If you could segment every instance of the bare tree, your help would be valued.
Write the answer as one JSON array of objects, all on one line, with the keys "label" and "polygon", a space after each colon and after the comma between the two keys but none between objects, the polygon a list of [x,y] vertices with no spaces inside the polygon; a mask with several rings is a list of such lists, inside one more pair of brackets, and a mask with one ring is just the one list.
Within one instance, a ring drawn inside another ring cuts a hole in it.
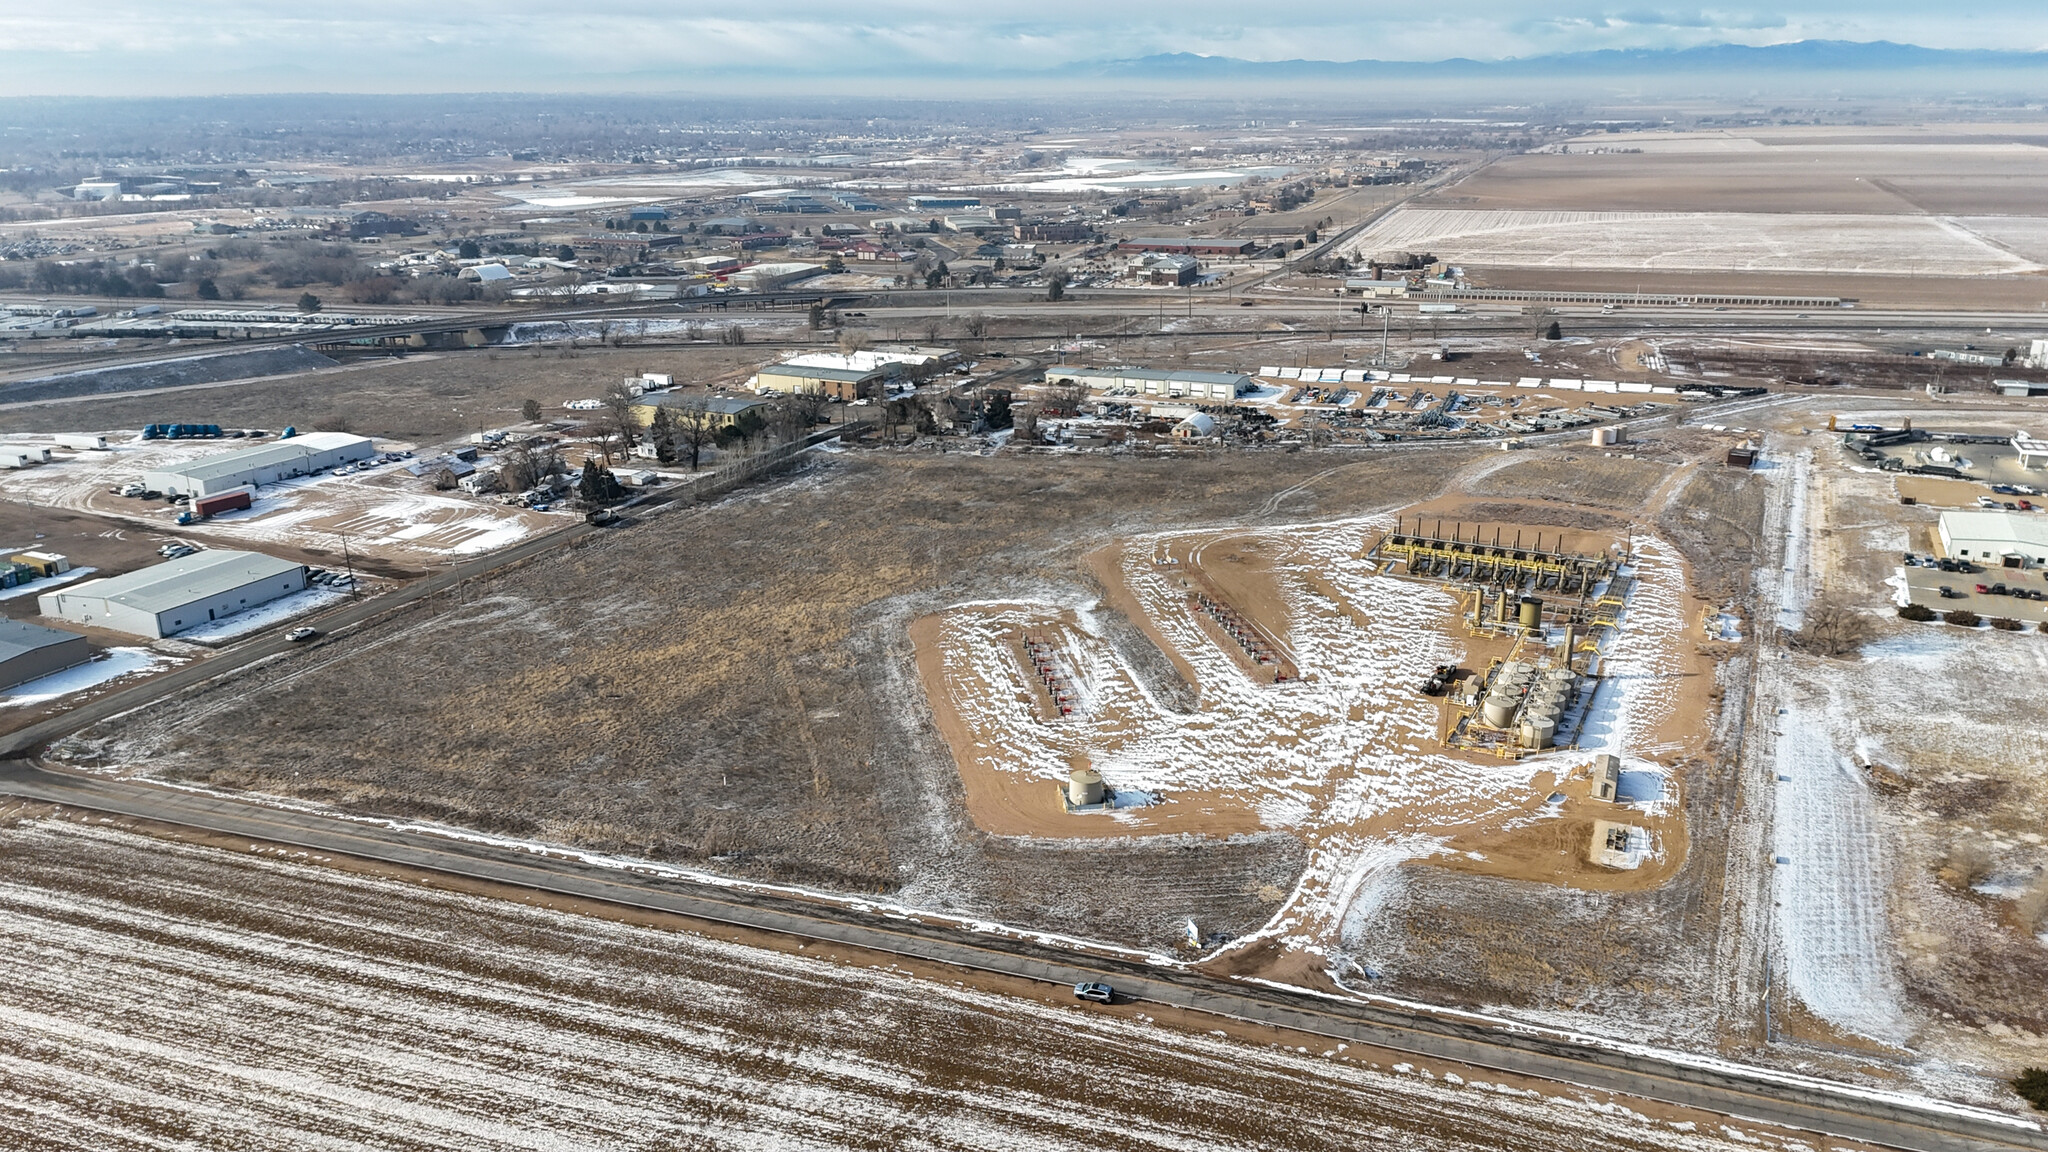
[{"label": "bare tree", "polygon": [[971,338],[982,341],[985,348],[988,325],[988,319],[986,315],[978,312],[968,314],[962,321],[962,329],[965,335]]},{"label": "bare tree", "polygon": [[1080,407],[1089,399],[1089,389],[1087,385],[1076,381],[1047,387],[1045,408],[1064,414],[1078,414]]},{"label": "bare tree", "polygon": [[1870,619],[1860,612],[1838,600],[1826,598],[1810,606],[1806,613],[1804,627],[1791,638],[1791,645],[1802,651],[1829,657],[1842,657],[1855,654],[1874,637],[1874,628]]},{"label": "bare tree", "polygon": [[542,480],[563,470],[563,465],[558,449],[548,445],[534,446],[519,443],[504,451],[499,458],[499,481],[506,490],[516,492],[532,488]]},{"label": "bare tree", "polygon": [[870,338],[867,333],[858,330],[846,329],[839,333],[837,342],[841,352],[850,355],[866,349],[870,343]]},{"label": "bare tree", "polygon": [[675,436],[678,447],[687,450],[691,471],[699,469],[702,449],[715,443],[722,423],[720,417],[710,409],[707,397],[693,396],[671,409],[675,425]]},{"label": "bare tree", "polygon": [[[604,391],[600,398],[605,407],[610,424],[607,431],[616,434],[622,445],[622,452],[630,454],[641,429],[634,409],[640,405],[640,400],[624,382],[616,381]],[[608,444],[606,451],[607,464],[612,459]]]},{"label": "bare tree", "polygon": [[936,345],[942,333],[942,325],[936,318],[927,322],[922,331],[928,345]]},{"label": "bare tree", "polygon": [[823,409],[826,398],[820,393],[799,393],[784,394],[772,407],[769,422],[770,427],[776,436],[785,441],[796,440],[809,433]]}]

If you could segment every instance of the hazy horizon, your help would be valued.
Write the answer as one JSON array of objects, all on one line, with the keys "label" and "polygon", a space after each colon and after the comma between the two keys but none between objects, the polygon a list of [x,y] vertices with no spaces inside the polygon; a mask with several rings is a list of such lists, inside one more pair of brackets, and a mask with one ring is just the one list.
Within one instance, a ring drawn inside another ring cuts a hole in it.
[{"label": "hazy horizon", "polygon": [[1813,40],[1902,43],[1929,48],[2036,51],[2048,47],[2048,9],[2007,0],[1970,5],[1967,11],[1823,0],[1750,8],[1659,8],[1579,2],[1556,6],[1485,0],[1439,9],[1366,12],[1326,2],[1269,5],[1249,27],[1240,8],[1204,0],[1164,10],[1115,11],[1072,3],[988,5],[969,13],[913,0],[887,0],[858,10],[803,0],[770,16],[697,5],[651,17],[644,7],[597,0],[570,9],[518,0],[498,5],[405,6],[374,0],[315,15],[237,0],[189,9],[115,0],[88,9],[17,12],[0,51],[0,96],[183,96],[272,92],[373,93],[719,91],[749,77],[803,91],[886,94],[1017,83],[1093,64],[1183,52],[1258,62],[1508,60],[1607,49],[1673,50],[1717,45],[1766,46]]}]

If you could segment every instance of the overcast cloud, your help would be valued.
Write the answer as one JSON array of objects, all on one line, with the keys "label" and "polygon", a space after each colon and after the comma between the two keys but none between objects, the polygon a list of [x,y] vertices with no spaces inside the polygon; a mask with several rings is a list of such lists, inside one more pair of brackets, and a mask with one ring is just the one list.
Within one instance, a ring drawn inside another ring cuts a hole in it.
[{"label": "overcast cloud", "polygon": [[1674,48],[1717,43],[1766,44],[1805,39],[1888,40],[1946,48],[2048,49],[2048,6],[2037,0],[1978,0],[1960,7],[1882,0],[1719,6],[1458,0],[1404,6],[1317,2],[1252,5],[1202,0],[1171,4],[1119,5],[1062,0],[939,3],[914,0],[784,0],[771,6],[612,0],[374,1],[312,5],[213,0],[181,5],[125,0],[61,6],[42,0],[0,0],[0,94],[188,94],[261,91],[524,91],[674,88],[715,91],[739,76],[798,73],[823,86],[911,86],[920,76],[1026,72],[1072,63],[1183,51],[1264,60],[1503,58],[1602,48]]}]

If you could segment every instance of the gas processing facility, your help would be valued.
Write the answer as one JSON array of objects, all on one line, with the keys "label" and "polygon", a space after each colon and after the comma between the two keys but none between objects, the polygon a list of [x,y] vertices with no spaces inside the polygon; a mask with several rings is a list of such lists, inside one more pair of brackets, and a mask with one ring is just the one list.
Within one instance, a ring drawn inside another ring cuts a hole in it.
[{"label": "gas processing facility", "polygon": [[1402,523],[1367,552],[1383,573],[1439,583],[1468,603],[1460,623],[1479,651],[1492,651],[1484,671],[1441,666],[1421,688],[1426,694],[1445,697],[1448,704],[1439,739],[1447,746],[1512,758],[1576,744],[1597,688],[1603,643],[1614,628],[1628,593],[1630,556],[1624,548],[1592,555],[1564,550],[1562,533],[1495,526],[1446,525],[1440,520],[1431,525]]}]

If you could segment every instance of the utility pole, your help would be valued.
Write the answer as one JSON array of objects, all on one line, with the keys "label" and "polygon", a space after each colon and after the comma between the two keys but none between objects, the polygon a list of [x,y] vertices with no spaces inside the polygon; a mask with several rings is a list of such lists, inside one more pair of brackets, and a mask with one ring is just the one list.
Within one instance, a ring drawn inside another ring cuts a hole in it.
[{"label": "utility pole", "polygon": [[347,535],[343,533],[338,533],[343,545],[345,561],[349,577],[349,587],[351,598],[356,599],[360,597],[360,593],[353,569],[352,556]]}]

